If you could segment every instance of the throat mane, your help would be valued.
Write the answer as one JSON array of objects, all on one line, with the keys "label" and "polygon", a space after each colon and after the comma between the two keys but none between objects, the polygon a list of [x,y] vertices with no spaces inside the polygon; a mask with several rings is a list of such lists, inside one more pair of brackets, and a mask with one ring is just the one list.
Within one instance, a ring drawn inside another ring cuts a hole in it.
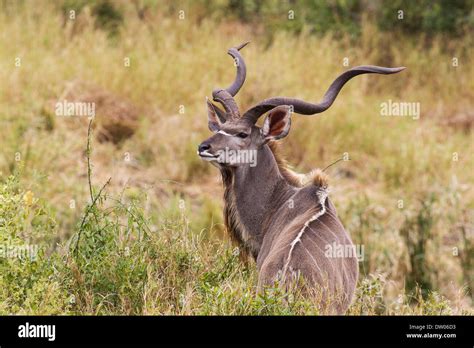
[{"label": "throat mane", "polygon": [[250,255],[255,259],[257,258],[259,249],[251,241],[250,234],[242,222],[237,207],[236,198],[233,191],[234,173],[233,169],[227,168],[222,168],[221,171],[224,187],[224,222],[227,230],[230,235],[232,241],[240,247],[241,253],[241,257],[246,260]]}]

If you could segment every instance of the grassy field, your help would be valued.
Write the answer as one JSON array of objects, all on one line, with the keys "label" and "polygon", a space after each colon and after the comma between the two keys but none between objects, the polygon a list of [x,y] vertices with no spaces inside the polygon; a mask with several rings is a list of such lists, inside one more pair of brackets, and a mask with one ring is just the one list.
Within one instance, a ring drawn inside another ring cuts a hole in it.
[{"label": "grassy field", "polygon": [[[154,10],[141,19],[131,6],[124,6],[124,23],[113,31],[97,27],[87,6],[72,20],[49,1],[40,6],[21,6],[0,12],[0,128],[0,243],[4,250],[13,247],[38,246],[37,258],[0,257],[0,314],[318,314],[313,304],[296,294],[289,297],[277,288],[257,295],[255,263],[243,264],[239,259],[239,250],[229,242],[222,223],[222,184],[217,170],[197,157],[196,146],[208,136],[205,99],[215,87],[227,86],[236,73],[226,52],[229,47],[251,39],[252,43],[242,51],[248,66],[247,80],[237,99],[242,110],[267,97],[278,95],[293,96],[312,101],[318,100],[337,75],[349,67],[367,64],[409,67],[399,75],[357,77],[344,88],[332,108],[322,115],[312,117],[294,116],[291,134],[281,142],[281,150],[296,170],[303,172],[328,165],[347,153],[351,159],[329,169],[332,201],[353,240],[366,248],[356,298],[348,314],[473,314],[473,217],[474,201],[473,124],[474,76],[472,35],[451,40],[443,36],[411,37],[379,30],[367,19],[358,38],[278,31],[269,39],[260,28],[235,21],[219,21],[191,11],[181,20],[178,12]],[[88,117],[56,117],[55,102],[65,100],[94,102],[97,108],[88,146]],[[421,118],[381,116],[381,104],[390,100],[421,103]]]}]

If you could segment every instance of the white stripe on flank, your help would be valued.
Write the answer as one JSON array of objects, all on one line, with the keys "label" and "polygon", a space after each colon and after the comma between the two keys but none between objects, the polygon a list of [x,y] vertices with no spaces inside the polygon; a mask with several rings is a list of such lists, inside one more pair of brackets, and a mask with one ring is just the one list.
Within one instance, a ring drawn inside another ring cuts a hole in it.
[{"label": "white stripe on flank", "polygon": [[305,223],[294,240],[292,241],[288,256],[285,264],[283,270],[283,277],[285,276],[288,267],[291,260],[292,253],[297,243],[300,242],[304,232],[309,227],[310,223],[316,220],[324,214],[326,213],[325,202],[328,194],[326,190],[316,192],[319,199],[319,203],[321,204],[321,210],[319,211],[309,219]]}]

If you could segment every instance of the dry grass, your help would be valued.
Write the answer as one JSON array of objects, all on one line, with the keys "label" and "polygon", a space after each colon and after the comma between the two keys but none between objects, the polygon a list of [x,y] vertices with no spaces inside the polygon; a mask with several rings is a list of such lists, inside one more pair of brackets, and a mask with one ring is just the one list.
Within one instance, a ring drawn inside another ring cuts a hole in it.
[{"label": "dry grass", "polygon": [[[405,281],[421,270],[412,270],[414,264],[419,264],[427,283],[438,293],[448,298],[453,312],[472,309],[472,298],[466,293],[473,280],[471,261],[474,197],[472,110],[473,90],[472,37],[449,41],[441,37],[414,39],[378,31],[369,22],[364,25],[361,38],[356,42],[346,39],[277,33],[268,49],[266,38],[255,35],[255,29],[236,23],[218,23],[204,18],[198,27],[191,18],[180,21],[175,13],[150,12],[143,21],[126,8],[125,24],[116,38],[95,27],[90,14],[84,10],[74,22],[68,21],[48,1],[41,9],[26,5],[16,16],[0,13],[0,120],[2,128],[0,160],[1,181],[22,166],[21,188],[32,191],[46,203],[58,223],[54,240],[64,245],[73,234],[82,210],[88,202],[87,168],[84,148],[87,136],[87,121],[53,116],[49,111],[50,102],[62,97],[70,81],[82,81],[94,87],[88,100],[99,101],[101,94],[113,99],[97,115],[97,122],[107,133],[109,118],[117,115],[115,107],[124,103],[132,116],[114,122],[132,130],[117,141],[94,144],[93,158],[93,182],[99,186],[112,176],[109,192],[131,198],[148,195],[143,214],[159,232],[168,212],[179,211],[180,198],[184,201],[190,228],[182,237],[186,240],[197,234],[205,246],[185,249],[199,253],[200,263],[209,271],[220,261],[210,256],[216,251],[231,250],[227,244],[222,248],[221,187],[217,171],[195,156],[196,145],[208,136],[204,99],[215,87],[227,85],[234,75],[231,59],[224,54],[229,46],[248,40],[253,42],[243,51],[248,67],[247,82],[238,97],[238,103],[244,109],[269,96],[284,95],[310,100],[318,100],[335,77],[344,70],[343,57],[349,57],[350,66],[369,64],[409,67],[405,72],[392,76],[364,76],[351,81],[344,89],[331,109],[323,115],[311,117],[295,116],[291,133],[283,142],[283,153],[297,169],[305,172],[316,167],[324,167],[347,152],[352,159],[331,169],[332,198],[345,225],[356,243],[365,245],[366,258],[362,265],[361,294],[351,313],[417,313],[425,307],[406,308]],[[218,288],[197,297],[192,282],[188,285],[151,275],[144,287],[145,304],[142,313],[236,313],[231,297],[252,292],[254,272],[248,276],[226,279]],[[380,104],[388,100],[421,102],[421,118],[380,116]],[[164,300],[160,307],[152,304],[167,292],[190,298],[179,311]],[[224,303],[200,302],[212,300],[212,291],[225,291]],[[413,255],[411,242],[424,236],[429,239]],[[84,312],[101,312],[85,298]],[[164,236],[181,243],[171,228]],[[452,67],[453,56],[458,58],[460,66]],[[15,57],[21,57],[21,67],[15,67]],[[246,307],[237,313],[255,313]],[[130,67],[124,66],[124,58],[130,58]]]}]

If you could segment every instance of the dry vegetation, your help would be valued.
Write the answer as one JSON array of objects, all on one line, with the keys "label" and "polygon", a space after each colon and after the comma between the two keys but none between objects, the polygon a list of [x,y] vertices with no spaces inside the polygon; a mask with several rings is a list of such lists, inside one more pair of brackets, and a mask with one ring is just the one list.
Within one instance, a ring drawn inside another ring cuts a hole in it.
[{"label": "dry vegetation", "polygon": [[[221,187],[217,170],[196,157],[196,145],[208,136],[204,98],[216,87],[229,84],[235,74],[230,59],[225,54],[228,47],[252,39],[244,53],[249,69],[247,81],[237,99],[242,109],[272,95],[296,96],[310,101],[321,97],[332,80],[344,69],[343,58],[348,57],[351,66],[370,64],[409,67],[405,72],[392,76],[362,76],[349,83],[329,111],[317,117],[295,116],[291,134],[281,143],[284,154],[300,172],[327,165],[347,152],[351,159],[330,169],[333,202],[355,243],[365,245],[358,295],[349,314],[427,314],[472,313],[474,173],[473,155],[473,36],[449,40],[440,36],[412,38],[378,31],[369,21],[363,25],[360,39],[277,32],[270,41],[259,28],[234,22],[217,22],[199,13],[199,26],[192,15],[181,21],[176,12],[152,11],[141,19],[132,7],[124,6],[125,21],[116,34],[97,28],[87,7],[71,22],[49,1],[40,6],[20,6],[13,15],[7,11],[0,13],[0,124],[0,242],[11,244],[38,243],[42,250],[37,261],[0,259],[0,313],[164,314],[313,314],[314,306],[300,298],[287,299],[277,288],[257,296],[254,264],[242,265],[224,233],[221,214]],[[87,118],[56,117],[53,103],[64,98],[97,102],[91,157],[95,204],[91,204],[87,173]],[[380,116],[380,104],[388,100],[421,102],[421,118]],[[21,67],[15,67],[15,57],[21,57]],[[458,58],[459,66],[452,66],[453,56]],[[110,176],[110,185],[98,193]],[[131,66],[123,66],[128,56]]]}]

